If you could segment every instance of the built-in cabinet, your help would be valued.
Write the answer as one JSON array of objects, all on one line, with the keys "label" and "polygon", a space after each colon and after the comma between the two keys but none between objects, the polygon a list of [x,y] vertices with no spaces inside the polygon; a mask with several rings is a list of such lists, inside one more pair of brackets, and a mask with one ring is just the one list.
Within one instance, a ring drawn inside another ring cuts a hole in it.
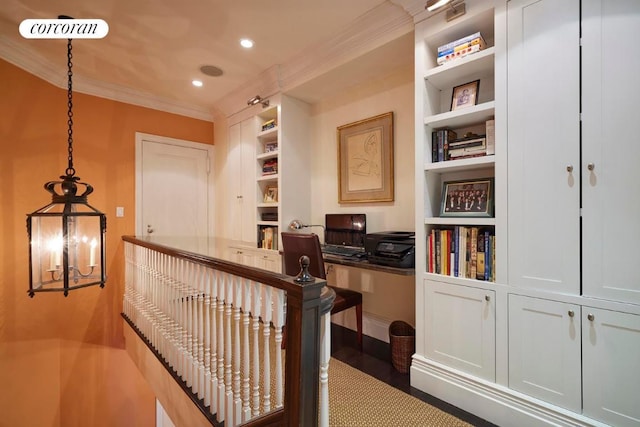
[{"label": "built-in cabinet", "polygon": [[[411,370],[411,385],[501,425],[640,425],[640,271],[636,266],[637,241],[640,237],[640,193],[632,187],[640,181],[640,149],[633,125],[640,120],[634,99],[639,92],[640,48],[635,42],[640,26],[640,3],[633,0],[517,0],[488,2],[467,0],[464,15],[447,23],[443,13],[416,17],[416,303],[417,344]],[[428,272],[428,235],[434,227],[475,224],[495,228],[496,282],[473,280]],[[495,116],[496,156],[452,162],[431,162],[431,131],[441,126],[465,130],[486,119],[479,111]],[[479,177],[495,177],[495,217],[486,219],[439,218],[443,181]],[[487,35],[487,49],[450,64],[435,66],[434,57],[437,45],[478,30]],[[453,86],[477,78],[481,80],[478,106],[460,111],[445,111]]]},{"label": "built-in cabinet", "polygon": [[310,129],[308,104],[283,94],[277,94],[243,112],[241,120],[235,117],[229,127],[229,146],[226,179],[229,186],[227,201],[229,205],[227,222],[230,230],[225,230],[229,238],[227,257],[236,262],[277,272],[281,272],[281,261],[279,251],[281,247],[280,231],[287,229],[290,222],[296,218],[307,223],[310,218],[311,201],[310,190]]},{"label": "built-in cabinet", "polygon": [[[490,381],[495,381],[495,293],[489,290],[432,281],[426,283],[427,291],[425,312],[427,317],[425,334],[426,348],[426,354],[431,359]],[[451,313],[456,313],[455,322],[451,321]]]}]

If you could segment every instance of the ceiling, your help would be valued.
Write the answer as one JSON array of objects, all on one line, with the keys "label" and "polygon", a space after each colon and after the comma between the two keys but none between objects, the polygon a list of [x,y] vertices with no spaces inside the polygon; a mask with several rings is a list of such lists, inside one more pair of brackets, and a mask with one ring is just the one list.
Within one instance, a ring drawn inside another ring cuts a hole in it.
[{"label": "ceiling", "polygon": [[[66,40],[23,39],[17,30],[23,19],[53,19],[60,15],[84,18],[104,19],[109,25],[109,33],[104,39],[77,39],[73,41],[74,88],[79,79],[82,91],[112,97],[119,93],[154,103],[181,107],[186,111],[208,114],[235,94],[251,93],[255,95],[260,87],[251,82],[267,78],[277,81],[279,89],[290,87],[299,98],[311,102],[355,84],[364,77],[374,78],[413,61],[412,19],[399,3],[404,0],[281,0],[268,2],[255,0],[70,0],[3,0],[0,16],[0,57],[44,78],[61,87],[66,87]],[[205,75],[199,70],[204,64],[222,68],[223,74],[217,78]],[[254,40],[255,46],[248,50],[240,47],[239,40],[245,37]],[[205,85],[198,89],[191,84],[192,79],[201,79]],[[254,88],[256,93],[246,92]]]}]

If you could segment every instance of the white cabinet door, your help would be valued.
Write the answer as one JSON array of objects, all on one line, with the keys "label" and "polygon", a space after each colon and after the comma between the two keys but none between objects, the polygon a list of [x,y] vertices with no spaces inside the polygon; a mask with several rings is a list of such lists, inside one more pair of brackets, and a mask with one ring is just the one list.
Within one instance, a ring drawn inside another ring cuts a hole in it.
[{"label": "white cabinet door", "polygon": [[280,255],[276,254],[269,254],[257,252],[255,256],[254,263],[255,267],[274,272],[279,273],[281,272],[281,259]]},{"label": "white cabinet door", "polygon": [[257,132],[257,125],[255,119],[251,118],[246,120],[241,123],[241,169],[237,171],[236,177],[241,180],[242,194],[242,215],[241,238],[242,242],[257,242],[257,237],[256,218],[257,220],[256,205],[257,190],[256,177],[257,164],[255,159],[256,147],[255,139]]},{"label": "white cabinet door", "polygon": [[640,426],[640,316],[612,311],[583,307],[582,313],[583,335],[583,414],[614,426]]},{"label": "white cabinet door", "polygon": [[580,306],[518,295],[509,295],[509,387],[516,390],[576,412],[581,412],[581,357]]},{"label": "white cabinet door", "polygon": [[227,211],[229,229],[223,232],[233,240],[251,243],[257,243],[257,233],[255,225],[256,217],[256,197],[257,191],[256,182],[255,139],[256,132],[254,119],[248,119],[229,127],[229,145],[226,178],[229,187],[227,195],[229,205]]},{"label": "white cabinet door", "polygon": [[241,240],[242,208],[242,192],[241,181],[237,179],[237,175],[241,170],[241,124],[239,123],[229,127],[229,136],[225,178],[227,183],[225,195],[227,200],[226,209],[226,227],[222,231],[225,237],[235,240]]},{"label": "white cabinet door", "polygon": [[430,281],[425,281],[425,336],[427,355],[430,359],[490,381],[495,381],[495,293],[492,291],[463,286]]},{"label": "white cabinet door", "polygon": [[580,290],[579,217],[580,178],[579,163],[580,144],[579,30],[579,0],[513,0],[508,3],[508,202],[508,284],[565,293],[578,294]]},{"label": "white cabinet door", "polygon": [[640,211],[640,192],[637,187],[640,181],[640,141],[635,127],[640,121],[640,111],[637,98],[640,93],[640,44],[628,42],[638,38],[640,25],[640,3],[636,0],[583,0],[582,80],[583,90],[583,152],[582,156],[583,198],[583,289],[584,295],[640,304],[640,270],[637,266],[637,249],[640,236],[640,223],[637,219]]}]

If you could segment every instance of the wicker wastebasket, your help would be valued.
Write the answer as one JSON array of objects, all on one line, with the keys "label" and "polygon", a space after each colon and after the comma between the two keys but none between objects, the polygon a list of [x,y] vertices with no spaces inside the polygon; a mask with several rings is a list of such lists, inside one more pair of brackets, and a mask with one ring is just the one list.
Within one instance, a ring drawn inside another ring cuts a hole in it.
[{"label": "wicker wastebasket", "polygon": [[397,320],[392,322],[389,327],[389,333],[392,364],[396,370],[402,373],[408,373],[411,362],[411,358],[415,350],[415,329],[406,322]]}]

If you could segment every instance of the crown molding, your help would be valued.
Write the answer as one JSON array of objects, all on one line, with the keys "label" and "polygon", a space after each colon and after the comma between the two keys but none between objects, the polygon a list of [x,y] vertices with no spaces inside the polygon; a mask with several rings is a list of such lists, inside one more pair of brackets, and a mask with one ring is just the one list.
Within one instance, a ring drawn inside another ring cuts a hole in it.
[{"label": "crown molding", "polygon": [[384,2],[363,15],[356,20],[347,28],[330,39],[309,47],[299,55],[284,64],[276,65],[261,75],[255,82],[229,94],[215,104],[215,108],[228,117],[238,113],[246,109],[246,99],[257,94],[266,97],[278,92],[290,90],[358,57],[398,37],[414,30],[413,18],[400,6],[391,2]]},{"label": "crown molding", "polygon": [[[89,79],[74,73],[74,91],[111,100],[189,117],[212,122],[213,116],[210,110],[200,107],[172,101],[130,88],[122,86]],[[13,42],[0,34],[0,58],[59,88],[67,89],[67,68],[50,62],[35,53],[27,46]]]},{"label": "crown molding", "polygon": [[414,27],[411,17],[401,8],[391,2],[384,2],[369,11],[350,24],[348,28],[316,46],[311,46],[302,54],[295,57],[292,61],[285,63],[282,67],[281,79],[282,83],[281,90],[288,90],[319,76],[409,32],[413,31]]},{"label": "crown molding", "polygon": [[[424,12],[424,1],[408,0],[390,0],[382,3],[361,16],[346,28],[333,37],[314,46],[309,47],[291,60],[283,64],[276,64],[239,88],[217,101],[211,110],[201,107],[172,101],[130,88],[74,76],[74,87],[78,92],[126,103],[209,121],[213,121],[214,111],[229,117],[246,109],[246,100],[257,94],[265,98],[286,90],[290,90],[391,41],[414,30],[414,13]],[[66,88],[66,70],[41,58],[26,46],[11,41],[0,35],[0,57],[57,87]]]}]

